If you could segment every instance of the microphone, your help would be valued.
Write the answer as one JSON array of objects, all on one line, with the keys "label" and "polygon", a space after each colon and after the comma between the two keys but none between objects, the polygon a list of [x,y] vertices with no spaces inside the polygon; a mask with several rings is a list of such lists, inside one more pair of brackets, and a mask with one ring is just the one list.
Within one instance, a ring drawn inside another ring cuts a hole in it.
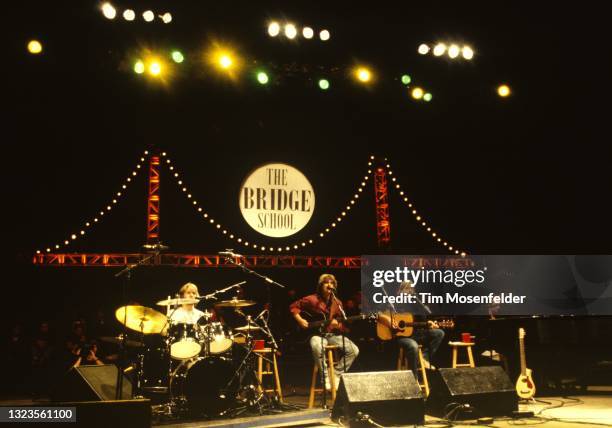
[{"label": "microphone", "polygon": [[151,250],[167,250],[170,248],[169,247],[160,243],[156,243],[158,244],[146,244],[142,245],[143,250],[144,249]]},{"label": "microphone", "polygon": [[218,254],[227,257],[242,257],[242,255],[235,253],[234,253],[232,249],[226,249],[228,250],[218,252]]}]

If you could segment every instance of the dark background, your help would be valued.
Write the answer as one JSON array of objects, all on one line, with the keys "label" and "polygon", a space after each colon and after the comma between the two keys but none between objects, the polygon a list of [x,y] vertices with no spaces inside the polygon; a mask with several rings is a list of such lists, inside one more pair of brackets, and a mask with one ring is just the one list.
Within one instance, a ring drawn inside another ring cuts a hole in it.
[{"label": "dark background", "polygon": [[[364,174],[370,154],[389,158],[396,176],[420,213],[451,245],[475,254],[576,254],[609,253],[612,234],[609,211],[611,153],[608,127],[609,39],[597,2],[570,8],[553,2],[534,6],[528,2],[448,3],[385,2],[358,4],[351,2],[164,2],[114,3],[120,13],[126,7],[173,12],[173,24],[105,20],[94,2],[21,2],[10,10],[9,77],[5,79],[4,167],[6,251],[10,278],[5,283],[10,316],[23,321],[46,318],[61,319],[90,314],[96,306],[110,312],[121,304],[121,282],[113,277],[117,269],[68,269],[31,267],[32,252],[68,238],[110,201],[145,149],[155,144],[168,153],[194,195],[213,216],[238,235],[267,244],[243,222],[236,203],[239,185],[253,167],[272,160],[293,164],[311,180],[318,200],[312,222],[295,237],[299,241],[313,237],[344,208]],[[89,234],[68,247],[68,252],[137,251],[145,241],[146,175],[140,174],[119,205]],[[161,239],[175,252],[213,253],[235,245],[200,220],[171,179],[162,182]],[[129,295],[149,307],[190,279],[207,292],[246,278],[236,270],[149,268],[135,272]],[[377,251],[372,186],[336,231],[299,254],[356,255]],[[211,39],[227,41],[248,59],[272,69],[272,84],[262,88],[246,75],[236,84],[217,78],[199,59]],[[390,192],[392,248],[393,253],[432,254],[445,252],[414,221],[396,193]],[[187,59],[165,87],[131,72],[131,54],[141,46],[182,49]],[[332,31],[330,42],[272,39],[266,33],[267,20],[284,18]],[[417,45],[440,40],[471,43],[477,54],[472,62],[417,55]],[[264,272],[303,294],[312,289],[321,271],[275,270]],[[413,102],[398,78],[405,72],[434,94],[431,103]],[[348,69],[360,61],[369,64],[377,75],[376,83],[364,89],[347,77]],[[338,271],[342,292],[348,295],[359,287],[358,272]],[[44,43],[44,55],[29,56],[25,46],[31,37]],[[249,282],[247,293],[262,301],[266,288],[257,280]],[[514,95],[502,100],[495,93],[496,86],[503,82],[510,84]],[[321,73],[330,75],[332,89],[323,93],[315,85]],[[274,298],[284,307],[285,291],[273,291]]]}]

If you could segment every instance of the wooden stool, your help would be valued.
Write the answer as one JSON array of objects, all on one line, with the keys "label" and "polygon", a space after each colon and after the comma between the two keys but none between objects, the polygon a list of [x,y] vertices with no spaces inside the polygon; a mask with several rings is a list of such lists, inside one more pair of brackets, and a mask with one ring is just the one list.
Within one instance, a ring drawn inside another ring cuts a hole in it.
[{"label": "wooden stool", "polygon": [[[257,377],[259,382],[259,392],[275,392],[281,403],[283,400],[282,391],[277,363],[276,354],[271,348],[266,348],[262,349],[252,350],[258,357]],[[262,389],[263,381],[263,375],[274,375],[275,388],[269,389]],[[264,357],[268,357],[265,360],[265,371],[264,368]]]},{"label": "wooden stool", "polygon": [[[451,346],[452,350],[452,368],[463,367],[475,367],[475,364],[472,351],[472,347],[475,343],[459,342],[449,342],[449,346]],[[458,355],[458,349],[461,348],[466,349],[467,353],[468,363],[457,363]]]},{"label": "wooden stool", "polygon": [[[327,360],[327,373],[329,377],[331,388],[331,396],[332,404],[335,400],[336,396],[335,381],[334,358],[334,351],[340,350],[340,347],[336,345],[328,345],[324,347],[324,354]],[[316,388],[316,386],[319,369],[317,362],[314,362],[309,398],[308,408],[313,408],[314,406],[315,393],[324,391],[324,384],[322,388]]]},{"label": "wooden stool", "polygon": [[[424,358],[422,352],[422,347],[423,346],[419,345],[418,350],[418,366],[415,370],[417,381],[422,390],[426,397],[428,397],[430,392],[426,370],[424,364]],[[399,346],[399,352],[397,362],[397,370],[409,370],[409,365],[403,347]],[[420,374],[421,380],[418,379]]]}]

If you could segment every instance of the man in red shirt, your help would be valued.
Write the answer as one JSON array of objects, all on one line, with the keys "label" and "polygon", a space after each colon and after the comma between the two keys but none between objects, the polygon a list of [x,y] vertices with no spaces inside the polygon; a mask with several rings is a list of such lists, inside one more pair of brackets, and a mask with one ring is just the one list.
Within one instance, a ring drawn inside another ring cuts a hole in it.
[{"label": "man in red shirt", "polygon": [[342,303],[335,295],[337,288],[336,278],[330,274],[323,274],[319,278],[316,294],[308,295],[292,303],[289,308],[298,325],[305,330],[309,328],[309,321],[305,319],[306,314],[312,319],[324,319],[328,321],[318,330],[313,330],[313,335],[310,339],[310,344],[314,361],[319,365],[320,373],[326,373],[325,384],[326,389],[331,390],[326,363],[323,357],[323,347],[327,345],[336,345],[345,350],[344,356],[334,363],[336,375],[334,388],[337,388],[341,375],[350,368],[359,353],[358,347],[349,339],[343,335],[345,329],[341,322],[344,312],[342,308]]}]

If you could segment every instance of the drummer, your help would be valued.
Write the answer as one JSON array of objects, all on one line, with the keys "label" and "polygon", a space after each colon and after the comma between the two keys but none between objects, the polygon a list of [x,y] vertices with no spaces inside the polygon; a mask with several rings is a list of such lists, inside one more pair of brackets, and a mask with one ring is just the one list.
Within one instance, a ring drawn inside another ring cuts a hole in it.
[{"label": "drummer", "polygon": [[[206,313],[195,308],[195,304],[192,303],[188,304],[183,304],[171,313],[170,318],[171,321],[177,323],[196,324],[201,317],[206,316],[210,316],[210,313]],[[188,282],[181,287],[178,294],[179,294],[180,298],[189,299],[195,299],[200,297],[199,294],[198,288],[194,283]]]}]

